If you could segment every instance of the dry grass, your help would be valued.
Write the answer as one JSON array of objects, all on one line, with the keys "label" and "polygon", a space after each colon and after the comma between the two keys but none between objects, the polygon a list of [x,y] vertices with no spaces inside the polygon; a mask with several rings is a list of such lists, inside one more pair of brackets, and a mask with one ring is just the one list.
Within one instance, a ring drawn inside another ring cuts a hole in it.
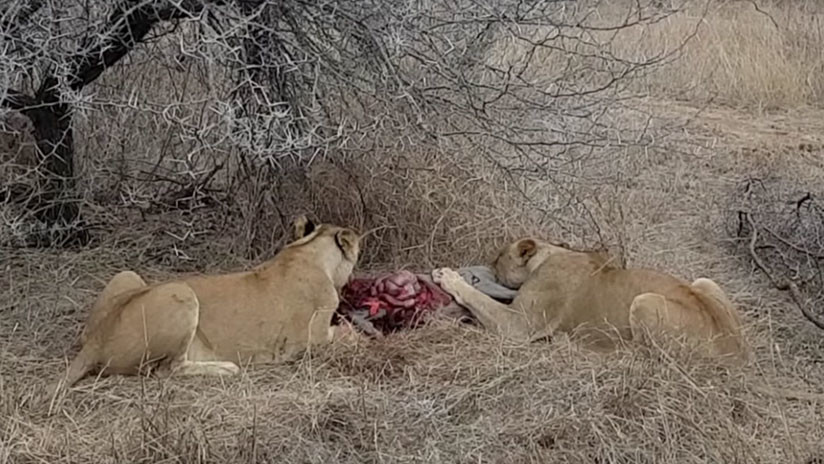
[{"label": "dry grass", "polygon": [[633,37],[621,38],[615,41],[615,47],[622,56],[637,58],[677,49],[684,38],[695,34],[682,51],[679,59],[644,79],[647,91],[696,103],[713,101],[727,105],[759,110],[771,110],[810,105],[820,107],[824,100],[824,84],[818,77],[824,70],[824,58],[819,51],[824,38],[824,12],[817,1],[772,2],[760,1],[758,10],[749,1],[721,1],[697,6],[682,14],[675,15]]},{"label": "dry grass", "polygon": [[[823,392],[824,338],[724,244],[726,206],[745,176],[779,175],[814,188],[823,181],[824,114],[814,108],[822,102],[820,42],[813,2],[782,2],[761,6],[778,22],[778,29],[748,2],[712,4],[707,17],[696,11],[673,17],[641,35],[615,38],[616,51],[637,56],[672,47],[700,21],[698,35],[678,60],[634,83],[650,98],[635,102],[635,111],[615,107],[611,116],[641,127],[648,124],[656,142],[646,147],[596,150],[562,181],[501,173],[466,147],[423,148],[408,139],[385,142],[342,164],[320,161],[304,172],[287,172],[269,191],[247,182],[236,193],[255,208],[203,207],[146,213],[161,189],[129,177],[188,148],[157,119],[124,111],[88,114],[79,132],[89,216],[98,223],[100,242],[81,251],[0,251],[0,463],[47,462],[595,462],[607,463],[772,462],[801,463],[824,452],[824,400],[801,401],[758,394],[763,385]],[[191,271],[215,272],[246,267],[278,247],[286,219],[307,209],[324,219],[378,229],[366,247],[362,268],[428,268],[482,262],[502,241],[528,231],[558,236],[584,246],[602,241],[621,250],[630,265],[652,266],[690,279],[706,275],[720,282],[744,311],[756,361],[741,370],[727,370],[692,359],[686,354],[634,349],[608,356],[586,353],[564,340],[525,347],[507,344],[474,329],[441,323],[380,341],[322,349],[290,365],[259,367],[233,379],[87,379],[48,410],[26,406],[26,400],[61,371],[93,297],[116,270],[133,267],[151,280]],[[163,89],[177,79],[158,72],[131,81],[147,99],[163,100]],[[706,105],[711,98],[748,111]],[[772,109],[768,114],[753,115],[751,109]],[[108,92],[120,92],[113,77]],[[199,112],[196,100],[185,111]]]},{"label": "dry grass", "polygon": [[407,462],[716,462],[800,462],[814,454],[824,438],[823,402],[796,401],[759,394],[765,385],[804,390],[822,376],[807,370],[808,363],[779,358],[770,346],[782,340],[769,337],[757,341],[759,361],[742,371],[729,371],[688,358],[688,354],[633,349],[612,355],[587,354],[565,340],[525,347],[507,344],[473,328],[441,323],[379,341],[339,346],[310,354],[293,364],[253,369],[234,379],[146,379],[121,377],[87,381],[56,402],[52,416],[46,409],[20,405],[62,368],[58,356],[79,330],[82,304],[99,286],[94,277],[124,265],[123,255],[96,251],[70,259],[23,254],[8,258],[16,272],[4,277],[5,300],[13,304],[3,322],[0,444],[5,462]]},{"label": "dry grass", "polygon": [[[531,64],[520,77],[550,89],[560,78],[573,88],[577,83],[612,77],[591,72],[587,67],[585,55],[598,56],[603,47],[621,59],[640,64],[654,58],[663,59],[663,63],[638,76],[629,87],[637,92],[661,98],[676,99],[694,104],[713,102],[736,107],[759,110],[772,110],[802,106],[820,106],[824,101],[824,83],[818,78],[824,70],[824,58],[819,51],[824,38],[824,9],[816,1],[760,1],[758,9],[749,1],[686,0],[672,2],[679,10],[650,25],[613,31],[574,35],[568,41],[581,56],[567,54],[552,46],[534,51],[521,40],[506,35],[496,45],[487,58],[490,65],[505,69],[510,65],[522,64],[527,56]],[[626,14],[627,7],[622,1],[605,5],[587,19],[590,25],[603,26]],[[520,33],[537,41],[553,35],[553,30],[536,29]]]}]

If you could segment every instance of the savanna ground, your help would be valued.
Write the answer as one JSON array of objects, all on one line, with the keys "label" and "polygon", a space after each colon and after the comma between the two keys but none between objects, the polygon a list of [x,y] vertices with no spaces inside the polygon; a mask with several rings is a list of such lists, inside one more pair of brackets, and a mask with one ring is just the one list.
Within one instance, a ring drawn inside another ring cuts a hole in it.
[{"label": "savanna ground", "polygon": [[[741,370],[709,365],[682,352],[633,349],[607,356],[587,353],[565,339],[525,346],[507,343],[474,328],[441,321],[384,339],[318,349],[292,364],[251,369],[236,378],[159,379],[131,377],[87,379],[48,407],[32,408],[26,402],[65,368],[93,297],[116,271],[130,268],[153,280],[193,271],[219,272],[248,266],[276,248],[286,225],[273,221],[267,236],[251,225],[261,218],[203,208],[184,214],[173,210],[143,214],[107,203],[104,192],[141,199],[116,172],[118,165],[95,157],[121,131],[138,131],[163,145],[161,130],[136,117],[116,123],[86,119],[81,171],[90,196],[85,210],[101,224],[95,244],[79,250],[49,251],[7,247],[0,251],[0,462],[371,462],[802,463],[824,458],[824,399],[764,395],[764,386],[824,394],[824,336],[733,247],[732,209],[747,178],[781,178],[803,190],[815,190],[824,176],[824,39],[820,33],[824,13],[805,2],[782,2],[754,8],[748,1],[711,5],[710,12],[686,11],[646,30],[644,37],[624,37],[615,42],[641,57],[647,44],[659,44],[700,26],[678,59],[636,79],[625,98],[609,114],[653,137],[644,147],[596,148],[575,176],[564,177],[566,198],[550,182],[525,186],[467,153],[419,151],[400,142],[348,163],[346,173],[321,160],[304,173],[285,178],[274,200],[262,194],[260,204],[275,218],[309,210],[322,219],[368,227],[386,226],[368,239],[360,269],[428,268],[484,262],[503,241],[531,231],[590,247],[598,238],[615,247],[629,266],[651,266],[690,279],[709,276],[726,288],[743,313],[755,359]],[[535,210],[535,199],[547,203],[586,200],[598,230],[585,229],[572,217],[549,217]],[[112,77],[99,91],[118,85]]]}]

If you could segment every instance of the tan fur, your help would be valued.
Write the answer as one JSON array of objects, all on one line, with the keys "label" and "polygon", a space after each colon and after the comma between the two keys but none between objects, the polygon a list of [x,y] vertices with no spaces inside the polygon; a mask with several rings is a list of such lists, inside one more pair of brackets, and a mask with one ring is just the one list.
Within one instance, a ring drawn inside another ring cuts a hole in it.
[{"label": "tan fur", "polygon": [[302,217],[294,225],[295,242],[290,243],[273,258],[250,271],[219,275],[186,277],[175,281],[147,286],[141,277],[131,271],[122,272],[113,277],[93,305],[81,338],[82,348],[72,363],[66,376],[48,390],[51,398],[62,385],[70,386],[92,371],[100,370],[105,374],[136,374],[146,366],[155,366],[168,373],[215,375],[239,373],[239,366],[252,362],[287,359],[312,345],[327,343],[336,337],[336,330],[331,327],[332,316],[339,303],[339,291],[350,277],[360,252],[360,236],[351,229],[325,224],[316,227]]},{"label": "tan fur", "polygon": [[741,323],[737,311],[721,288],[711,280],[702,278],[691,284],[663,273],[644,269],[622,269],[615,266],[604,253],[573,251],[567,247],[527,238],[511,243],[500,252],[493,265],[500,282],[519,291],[516,297],[508,307],[487,297],[466,283],[457,273],[447,268],[434,271],[433,278],[462,305],[466,306],[485,327],[510,338],[533,340],[550,336],[559,331],[579,335],[594,347],[613,347],[618,339],[639,340],[646,334],[666,333],[704,344],[710,354],[743,359],[749,354],[741,334]]}]

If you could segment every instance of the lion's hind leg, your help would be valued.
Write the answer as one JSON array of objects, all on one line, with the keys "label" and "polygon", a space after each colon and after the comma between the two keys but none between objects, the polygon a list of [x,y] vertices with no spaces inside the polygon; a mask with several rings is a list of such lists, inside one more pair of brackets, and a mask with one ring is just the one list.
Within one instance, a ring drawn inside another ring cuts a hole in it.
[{"label": "lion's hind leg", "polygon": [[691,284],[691,288],[698,298],[703,301],[705,311],[709,313],[715,327],[715,347],[718,354],[731,356],[739,361],[747,361],[751,355],[751,350],[742,333],[742,323],[740,315],[734,304],[723,289],[711,279],[703,278],[698,278]]},{"label": "lion's hind leg", "polygon": [[126,270],[118,273],[110,279],[98,298],[98,300],[113,296],[126,291],[144,287],[146,284],[143,278],[133,271]]},{"label": "lion's hind leg", "polygon": [[[214,367],[215,374],[222,374],[229,367],[223,364],[231,364],[237,372],[237,366],[231,363],[221,363],[217,366],[190,360],[189,353],[198,329],[200,305],[194,290],[185,282],[172,282],[155,286],[131,298],[120,311],[116,323],[109,327],[103,345],[103,364],[106,370],[112,373],[133,373],[141,370],[142,365],[159,362],[163,368],[160,372],[210,374],[210,366]],[[204,364],[195,368],[192,364]]]},{"label": "lion's hind leg", "polygon": [[681,303],[668,299],[662,295],[654,293],[645,293],[635,297],[630,308],[629,320],[633,340],[640,343],[648,336],[655,338],[661,335],[677,338],[685,337],[694,342],[709,341],[710,337],[706,330],[706,322],[700,319],[703,315],[685,307]]},{"label": "lion's hind leg", "polygon": [[80,351],[73,361],[67,374],[47,390],[46,398],[53,398],[60,387],[70,387],[98,366],[104,374],[138,374],[145,366],[160,364],[172,373],[216,375],[239,373],[239,367],[232,362],[202,361],[193,361],[188,358],[197,332],[199,317],[199,302],[193,289],[187,283],[173,282],[132,291],[107,309],[106,316],[92,325]]},{"label": "lion's hind leg", "polygon": [[[226,375],[237,374],[240,370],[236,363],[213,360],[214,356],[197,338],[200,306],[195,292],[187,283],[175,282],[157,286],[145,294],[134,299],[129,304],[133,321],[132,326],[152,328],[151,336],[145,340],[147,349],[146,359],[164,359],[160,373],[176,375]],[[152,323],[145,320],[146,315],[152,318]],[[135,320],[142,316],[144,321]]]},{"label": "lion's hind leg", "polygon": [[235,375],[239,373],[240,369],[238,365],[232,362],[220,361],[191,361],[185,360],[172,365],[169,373],[174,375],[189,376],[197,376],[199,375],[210,376]]},{"label": "lion's hind leg", "polygon": [[107,284],[98,296],[91,308],[89,314],[86,324],[80,337],[81,344],[85,344],[89,331],[94,329],[100,321],[104,319],[116,307],[115,298],[129,291],[145,287],[146,283],[138,274],[132,271],[122,271],[115,275]]},{"label": "lion's hind leg", "polygon": [[87,321],[80,335],[81,350],[72,361],[66,374],[47,388],[44,399],[52,399],[61,387],[70,387],[97,367],[99,363],[99,345],[96,343],[88,344],[89,334],[98,332],[100,323],[104,320],[114,311],[121,307],[114,301],[118,296],[130,291],[146,287],[146,283],[139,275],[132,271],[122,271],[115,275],[107,284],[98,296],[90,309]]},{"label": "lion's hind leg", "polygon": [[236,363],[225,361],[214,360],[215,356],[211,349],[207,348],[203,342],[197,338],[198,332],[196,325],[189,335],[187,346],[177,357],[171,359],[167,366],[166,374],[186,376],[196,376],[200,375],[213,376],[234,375],[240,373],[240,368]]},{"label": "lion's hind leg", "polygon": [[699,278],[691,283],[691,287],[695,290],[703,293],[717,300],[721,304],[727,307],[734,307],[734,305],[724,290],[713,280],[706,278]]}]

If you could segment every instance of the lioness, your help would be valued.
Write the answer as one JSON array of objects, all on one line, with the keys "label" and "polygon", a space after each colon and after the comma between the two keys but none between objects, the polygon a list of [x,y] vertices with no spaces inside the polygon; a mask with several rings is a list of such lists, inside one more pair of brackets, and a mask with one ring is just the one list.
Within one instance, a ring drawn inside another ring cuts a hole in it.
[{"label": "lioness", "polygon": [[624,269],[613,266],[605,254],[575,251],[564,245],[558,245],[530,238],[524,238],[504,247],[495,260],[493,266],[500,283],[519,291],[510,305],[505,305],[490,298],[468,284],[453,270],[444,268],[433,271],[433,279],[474,315],[483,326],[506,337],[530,341],[551,336],[558,331],[582,335],[596,348],[614,347],[616,333],[622,339],[640,340],[646,330],[685,336],[693,341],[706,342],[711,354],[746,356],[747,349],[741,336],[741,323],[737,311],[722,289],[712,280],[700,278],[691,284],[663,273],[642,269]]},{"label": "lioness", "polygon": [[[100,369],[104,374],[136,374],[146,365],[158,366],[161,372],[189,375],[221,375],[238,373],[241,364],[287,358],[311,345],[330,342],[336,335],[337,327],[331,327],[332,316],[338,306],[340,289],[350,278],[360,252],[360,236],[352,229],[326,224],[316,226],[301,215],[294,223],[294,240],[268,261],[249,271],[220,275],[189,277],[170,282],[148,285],[136,273],[129,271],[119,273],[108,283],[93,305],[81,338],[82,348],[72,362],[65,378],[65,386],[71,386],[91,371]],[[60,380],[48,390],[52,396],[61,384]]]}]

